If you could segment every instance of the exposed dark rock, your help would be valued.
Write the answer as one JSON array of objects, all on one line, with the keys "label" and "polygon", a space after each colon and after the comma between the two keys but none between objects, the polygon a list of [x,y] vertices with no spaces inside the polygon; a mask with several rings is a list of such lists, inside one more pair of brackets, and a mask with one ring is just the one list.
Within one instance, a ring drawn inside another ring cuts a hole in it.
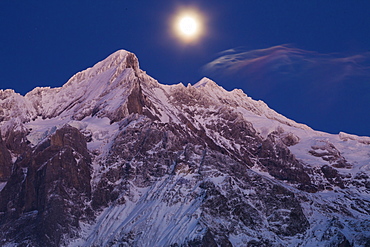
[{"label": "exposed dark rock", "polygon": [[131,68],[135,70],[135,72],[138,72],[139,68],[139,63],[137,58],[133,53],[129,53],[126,58],[126,68]]},{"label": "exposed dark rock", "polygon": [[25,154],[23,159],[18,159],[12,174],[7,184],[0,194],[0,211],[3,212],[0,220],[1,224],[1,239],[12,238],[24,243],[30,241],[33,246],[61,246],[64,234],[76,235],[79,224],[79,220],[85,217],[91,217],[86,209],[85,201],[91,197],[90,178],[90,167],[91,159],[87,150],[84,136],[76,129],[68,126],[58,130],[51,138],[51,142],[47,141],[36,148],[34,152]]},{"label": "exposed dark rock", "polygon": [[322,142],[318,145],[312,146],[312,150],[309,151],[310,154],[317,157],[321,157],[324,160],[329,162],[333,167],[340,168],[345,168],[349,169],[353,166],[352,165],[348,163],[346,159],[344,158],[333,144],[328,142]]},{"label": "exposed dark rock", "polygon": [[0,182],[4,182],[7,181],[11,174],[12,159],[9,151],[6,147],[5,143],[3,142],[1,132],[0,133]]},{"label": "exposed dark rock", "polygon": [[321,167],[321,171],[322,171],[326,179],[332,184],[341,187],[339,188],[344,188],[344,184],[341,177],[336,169],[333,168],[327,165],[325,165]]},{"label": "exposed dark rock", "polygon": [[211,231],[207,230],[205,234],[202,239],[195,239],[188,242],[185,246],[194,247],[214,247],[223,246],[227,247],[228,246],[232,246],[230,242],[227,241],[223,243],[219,242],[217,242],[214,238],[213,233],[212,235]]},{"label": "exposed dark rock", "polygon": [[[119,121],[126,117],[126,114],[138,114],[144,115],[153,120],[159,120],[158,115],[159,114],[160,116],[160,113],[147,97],[147,96],[142,93],[142,90],[139,79],[137,79],[139,80],[133,83],[133,89],[132,87],[131,92],[128,96],[128,97],[126,105],[127,109],[127,113],[126,112],[125,106],[121,106],[115,113],[111,118],[111,123]],[[94,115],[100,110],[96,108],[92,113],[96,113]],[[156,114],[152,115],[154,114],[150,111],[154,111]]]},{"label": "exposed dark rock", "polygon": [[25,132],[27,131],[14,130],[16,131],[7,131],[9,132],[5,133],[5,137],[4,141],[6,145],[7,148],[12,152],[16,154],[20,155],[27,150],[29,150],[29,142],[26,138],[26,135],[29,134]]},{"label": "exposed dark rock", "polygon": [[280,180],[284,180],[294,184],[295,183],[301,185],[300,188],[308,188],[311,184],[311,180],[309,176],[305,170],[303,166],[294,156],[285,145],[280,144],[280,141],[276,133],[272,132],[267,139],[263,141],[259,153],[258,152],[259,161],[267,170],[271,175]]},{"label": "exposed dark rock", "polygon": [[286,145],[289,146],[293,146],[299,143],[300,140],[298,136],[297,136],[292,133],[283,133],[280,137],[282,142]]},{"label": "exposed dark rock", "polygon": [[273,247],[282,246],[280,245],[272,244],[271,242],[265,239],[260,239],[262,240],[252,240],[248,242],[246,246],[251,247],[271,247],[275,246]]}]

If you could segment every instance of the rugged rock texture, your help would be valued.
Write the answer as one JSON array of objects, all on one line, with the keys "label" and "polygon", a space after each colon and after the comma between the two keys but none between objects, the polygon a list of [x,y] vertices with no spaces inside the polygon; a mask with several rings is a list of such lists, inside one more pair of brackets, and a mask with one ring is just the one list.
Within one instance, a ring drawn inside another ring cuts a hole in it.
[{"label": "rugged rock texture", "polygon": [[346,160],[335,147],[332,143],[328,142],[323,142],[318,145],[316,145],[312,146],[312,150],[309,151],[313,156],[320,157],[324,160],[329,162],[333,167],[340,168],[345,168],[349,169],[353,166],[346,161]]},{"label": "rugged rock texture", "polygon": [[1,132],[0,133],[0,182],[6,182],[10,176],[11,174],[11,168],[12,162],[11,155],[4,142],[2,139]]},{"label": "rugged rock texture", "polygon": [[141,71],[135,54],[124,51],[118,51],[93,67],[76,74],[61,88],[36,88],[24,97],[10,90],[0,91],[0,129],[2,133],[0,140],[0,244],[6,246],[284,246],[370,246],[370,221],[369,172],[370,154],[369,138],[345,134],[331,135],[315,131],[276,113],[261,101],[254,101],[239,90],[228,92],[206,77],[194,85],[162,85]]},{"label": "rugged rock texture", "polygon": [[12,176],[0,194],[1,229],[0,242],[4,245],[4,240],[9,239],[21,240],[22,244],[30,243],[37,246],[60,246],[65,234],[73,235],[79,226],[79,219],[87,217],[89,213],[84,202],[91,198],[90,175],[91,161],[83,135],[77,129],[67,126],[56,131],[56,133],[29,152],[22,154],[14,164]]}]

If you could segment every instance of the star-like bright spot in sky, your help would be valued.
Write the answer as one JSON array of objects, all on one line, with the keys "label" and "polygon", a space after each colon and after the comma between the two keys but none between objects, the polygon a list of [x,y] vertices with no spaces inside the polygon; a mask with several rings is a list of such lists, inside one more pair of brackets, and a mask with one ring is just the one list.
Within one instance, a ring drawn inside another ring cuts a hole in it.
[{"label": "star-like bright spot in sky", "polygon": [[200,13],[195,10],[189,9],[185,10],[182,10],[176,14],[176,16],[173,21],[173,30],[177,37],[183,42],[188,43],[192,43],[199,40],[203,33],[204,19]]}]

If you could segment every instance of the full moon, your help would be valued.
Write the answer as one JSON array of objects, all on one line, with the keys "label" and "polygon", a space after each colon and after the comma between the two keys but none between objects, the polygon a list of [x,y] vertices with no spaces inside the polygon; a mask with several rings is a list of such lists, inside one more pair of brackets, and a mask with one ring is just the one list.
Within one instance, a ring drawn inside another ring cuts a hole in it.
[{"label": "full moon", "polygon": [[197,21],[193,18],[189,16],[185,16],[187,17],[183,17],[179,22],[179,28],[181,32],[185,35],[191,36],[196,34],[196,33],[198,29],[198,25]]},{"label": "full moon", "polygon": [[189,43],[197,41],[202,35],[203,33],[203,19],[200,14],[196,12],[193,10],[185,10],[177,14],[173,22],[173,27],[174,31],[178,38],[180,38],[182,42]]}]

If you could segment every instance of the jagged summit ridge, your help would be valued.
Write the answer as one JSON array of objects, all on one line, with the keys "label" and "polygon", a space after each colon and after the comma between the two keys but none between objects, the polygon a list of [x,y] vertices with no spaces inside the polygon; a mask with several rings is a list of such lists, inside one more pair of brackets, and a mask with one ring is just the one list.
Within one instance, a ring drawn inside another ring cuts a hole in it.
[{"label": "jagged summit ridge", "polygon": [[[22,119],[21,122],[26,122],[36,118],[39,116],[43,118],[52,118],[58,116],[71,116],[77,119],[82,119],[89,115],[107,116],[113,120],[113,114],[123,115],[125,110],[120,106],[124,105],[130,93],[136,85],[142,87],[142,92],[155,101],[167,104],[169,99],[162,102],[164,96],[168,97],[171,93],[168,87],[160,84],[139,68],[139,63],[137,57],[132,53],[125,50],[119,50],[92,67],[80,72],[73,76],[66,84],[59,88],[52,88],[48,87],[40,88],[36,88],[23,97],[12,92],[8,92],[3,91],[1,104],[3,109],[0,116],[4,119],[15,118],[15,114]],[[219,86],[213,81],[207,78],[203,78],[197,83],[192,86],[211,98],[217,97],[220,104],[230,103],[235,107],[240,106],[260,115],[264,115],[269,118],[277,120],[289,125],[302,126],[276,113],[261,101],[257,102],[249,98],[241,91],[235,90],[230,93]],[[173,113],[163,113],[168,116]],[[13,115],[9,115],[11,111]],[[168,108],[164,106],[161,108]]]},{"label": "jagged summit ridge", "polygon": [[[134,54],[123,50],[119,50],[94,66],[73,76],[66,84],[59,88],[39,87],[26,94],[22,100],[14,100],[15,97],[22,98],[18,95],[8,93],[1,103],[4,109],[13,109],[17,108],[20,110],[12,110],[18,115],[23,115],[23,122],[26,122],[39,116],[45,118],[52,118],[57,116],[70,115],[79,119],[91,114],[92,108],[100,107],[103,102],[112,101],[104,105],[113,111],[117,109],[124,99],[125,93],[133,86],[134,82],[145,76],[145,73],[140,70],[137,58]],[[124,98],[120,102],[111,102],[119,95]],[[28,112],[23,112],[23,105],[27,105]],[[14,117],[4,113],[3,116],[9,118]],[[9,105],[10,100],[13,103]]]},{"label": "jagged summit ridge", "polygon": [[370,245],[369,179],[370,147],[368,138],[345,134],[333,135],[317,131],[288,119],[269,108],[264,102],[251,99],[241,90],[227,91],[208,78],[204,78],[194,85],[162,85],[142,71],[135,54],[120,50],[88,69],[77,74],[60,88],[36,88],[24,97],[10,90],[0,91],[0,245],[11,246],[236,246],[364,246]]}]

